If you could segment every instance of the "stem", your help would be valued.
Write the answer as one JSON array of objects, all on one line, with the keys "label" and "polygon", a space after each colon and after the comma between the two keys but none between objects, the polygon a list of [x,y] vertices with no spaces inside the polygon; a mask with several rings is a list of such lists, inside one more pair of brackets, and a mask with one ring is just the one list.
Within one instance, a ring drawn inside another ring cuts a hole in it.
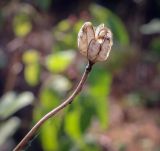
[{"label": "stem", "polygon": [[28,142],[33,136],[36,132],[43,124],[45,122],[50,118],[60,111],[61,110],[71,103],[72,103],[73,99],[80,93],[85,82],[92,68],[93,64],[93,63],[89,61],[87,66],[86,67],[82,77],[80,81],[77,86],[72,93],[64,102],[54,109],[49,112],[38,121],[34,126],[25,136],[21,141],[13,150],[14,151],[21,151],[25,146]]}]

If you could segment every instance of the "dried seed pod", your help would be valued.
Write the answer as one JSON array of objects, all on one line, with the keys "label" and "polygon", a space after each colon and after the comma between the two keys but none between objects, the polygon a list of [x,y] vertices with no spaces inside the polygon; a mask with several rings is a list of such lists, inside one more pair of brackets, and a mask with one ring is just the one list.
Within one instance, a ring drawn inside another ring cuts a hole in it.
[{"label": "dried seed pod", "polygon": [[88,58],[88,60],[89,60],[94,63],[98,61],[104,61],[108,58],[111,48],[113,44],[112,39],[112,34],[111,30],[104,26],[104,24],[99,25],[95,30],[90,22],[86,22],[82,27],[79,32],[78,37],[78,47],[80,51],[80,53]]},{"label": "dried seed pod", "polygon": [[87,56],[87,50],[90,43],[93,38],[94,40],[95,36],[94,30],[92,24],[93,23],[87,22],[85,23],[84,23],[80,30],[78,34],[78,46],[79,50],[82,55]]}]

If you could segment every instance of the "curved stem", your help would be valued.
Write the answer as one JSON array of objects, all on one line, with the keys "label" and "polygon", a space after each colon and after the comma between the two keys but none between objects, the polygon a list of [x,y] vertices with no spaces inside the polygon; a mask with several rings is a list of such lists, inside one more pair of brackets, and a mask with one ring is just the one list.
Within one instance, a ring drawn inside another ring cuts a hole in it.
[{"label": "curved stem", "polygon": [[40,119],[34,126],[26,135],[21,141],[13,150],[14,151],[21,151],[25,146],[28,142],[33,136],[36,132],[43,124],[45,122],[50,118],[53,116],[68,105],[72,102],[75,97],[79,94],[88,76],[92,68],[93,64],[93,63],[89,61],[88,65],[86,67],[82,77],[79,83],[75,89],[72,93],[64,102],[54,109],[52,110]]}]

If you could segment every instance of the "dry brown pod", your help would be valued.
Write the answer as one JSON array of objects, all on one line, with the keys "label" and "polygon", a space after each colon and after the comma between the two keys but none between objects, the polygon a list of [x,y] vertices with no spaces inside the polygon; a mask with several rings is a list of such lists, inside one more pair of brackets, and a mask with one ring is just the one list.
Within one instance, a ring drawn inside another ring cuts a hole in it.
[{"label": "dry brown pod", "polygon": [[111,48],[113,44],[112,37],[112,33],[110,29],[104,26],[104,24],[99,25],[95,30],[91,22],[87,22],[85,23],[84,23],[80,30],[78,34],[78,46],[79,50],[82,55],[87,57],[88,59],[89,60],[94,63],[98,61],[104,61],[108,58]]}]

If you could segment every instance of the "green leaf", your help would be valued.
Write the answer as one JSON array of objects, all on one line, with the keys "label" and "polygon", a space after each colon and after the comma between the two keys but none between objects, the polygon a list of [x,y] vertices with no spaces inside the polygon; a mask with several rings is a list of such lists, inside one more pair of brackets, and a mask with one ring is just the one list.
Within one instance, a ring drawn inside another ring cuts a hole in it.
[{"label": "green leaf", "polygon": [[84,22],[83,20],[78,20],[74,25],[73,30],[75,34],[76,32],[76,36],[82,26]]},{"label": "green leaf", "polygon": [[77,101],[75,102],[79,102],[79,104],[76,109],[79,110],[81,110],[80,122],[81,124],[80,123],[81,132],[84,133],[85,133],[87,129],[91,126],[91,123],[94,116],[95,118],[96,112],[96,108],[93,102],[93,97],[91,95],[93,94],[90,94],[89,96],[88,91],[84,91],[86,92],[82,92],[80,96],[79,96]]},{"label": "green leaf", "polygon": [[69,49],[71,48],[76,49],[77,47],[77,42],[76,44],[75,39],[77,39],[77,34],[80,28],[83,23],[83,21],[82,20],[78,20],[76,23],[72,24],[69,22],[70,21],[66,19],[62,21],[53,29],[53,33],[56,40],[57,41],[54,46],[53,49],[58,51],[59,50]]},{"label": "green leaf", "polygon": [[41,91],[40,95],[40,99],[41,105],[43,108],[44,110],[45,108],[45,113],[49,111],[55,107],[59,104],[59,99],[55,92],[51,89],[49,88],[45,88]]},{"label": "green leaf", "polygon": [[54,151],[58,150],[59,142],[57,134],[58,134],[58,130],[54,123],[53,124],[50,122],[48,123],[43,125],[41,129],[41,135],[40,135],[42,146],[45,151]]},{"label": "green leaf", "polygon": [[28,15],[24,13],[20,13],[14,17],[13,24],[13,28],[15,35],[19,37],[23,37],[27,35],[31,30],[32,29],[32,25],[30,21],[30,19]]},{"label": "green leaf", "polygon": [[22,59],[25,64],[30,64],[37,63],[39,60],[39,54],[36,50],[32,49],[30,49],[26,51],[23,53]]},{"label": "green leaf", "polygon": [[24,71],[24,76],[27,83],[32,86],[36,86],[38,84],[40,77],[40,65],[38,64],[39,60],[39,54],[36,50],[32,49],[30,50],[28,50],[23,54],[22,59],[25,64],[26,64]]},{"label": "green leaf", "polygon": [[13,92],[9,92],[7,93],[1,98],[0,107],[0,118],[4,119],[10,116],[22,108],[26,106],[31,104],[33,102],[34,98],[33,94],[29,92],[24,92],[19,95],[15,95],[15,93]]},{"label": "green leaf", "polygon": [[[65,135],[66,134],[61,134],[59,140],[60,140],[59,151],[71,151],[71,149],[75,143],[73,140],[72,141],[70,137]],[[62,130],[61,131],[62,133]]]},{"label": "green leaf", "polygon": [[48,56],[46,60],[46,65],[48,69],[52,72],[57,72],[55,73],[61,72],[65,70],[66,70],[73,60],[75,56],[75,52],[70,50],[66,51],[58,52],[54,54]]},{"label": "green leaf", "polygon": [[36,86],[38,83],[40,79],[40,69],[39,64],[28,64],[30,65],[26,65],[24,71],[24,76],[27,83],[31,86]]},{"label": "green leaf", "polygon": [[[40,139],[43,149],[47,151],[50,150],[58,150],[59,144],[58,135],[59,129],[61,122],[62,119],[60,118],[55,118],[53,119],[51,118],[44,124],[40,130]],[[35,108],[34,111],[33,118],[34,116],[34,121],[38,121],[43,116],[57,106],[58,106],[59,102],[59,99],[53,90],[47,87],[44,87],[41,91],[39,98],[40,98],[40,105]]]},{"label": "green leaf", "polygon": [[63,21],[59,22],[56,28],[56,30],[58,30],[62,32],[64,32],[70,29],[71,26],[69,21],[67,19],[65,20],[61,20]]},{"label": "green leaf", "polygon": [[[60,117],[58,118],[52,118],[48,120],[49,121],[45,123],[40,130],[40,139],[43,149],[47,151],[50,150],[59,150],[59,145],[58,134],[61,123],[62,118]],[[54,108],[58,106],[59,102],[59,99],[53,90],[47,87],[44,87],[41,91],[39,98],[40,98],[40,105],[35,108],[34,113],[34,121],[38,121],[43,116]]]},{"label": "green leaf", "polygon": [[40,105],[36,105],[36,106],[33,111],[33,122],[35,123],[41,119],[44,115],[45,113],[42,112],[42,107]]},{"label": "green leaf", "polygon": [[94,18],[93,23],[97,24],[104,23],[111,28],[112,32],[113,32],[113,36],[115,37],[117,41],[123,45],[128,45],[129,43],[129,37],[125,27],[123,23],[119,17],[108,9],[96,4],[92,4],[90,7],[90,11],[93,17]]},{"label": "green leaf", "polygon": [[1,136],[0,143],[0,148],[2,144],[3,145],[8,139],[10,137],[13,135],[19,126],[20,124],[20,120],[18,118],[14,117],[11,118],[5,122],[5,123],[0,126],[0,138]]},{"label": "green leaf", "polygon": [[64,127],[66,134],[68,134],[73,140],[77,140],[75,141],[79,142],[81,141],[81,136],[80,123],[81,125],[80,120],[80,114],[81,114],[80,110],[72,110],[66,113],[68,114],[65,116],[65,129]]},{"label": "green leaf", "polygon": [[99,146],[98,145],[96,141],[94,143],[86,144],[85,145],[83,148],[83,151],[102,151],[101,147]]},{"label": "green leaf", "polygon": [[72,46],[73,40],[74,39],[72,34],[69,34],[69,33],[65,35],[62,41],[66,46]]},{"label": "green leaf", "polygon": [[107,72],[106,72],[104,68],[100,68],[99,66],[95,66],[95,67],[93,71],[90,76],[89,81],[90,79],[90,90],[89,88],[90,93],[93,98],[93,103],[95,104],[97,115],[101,125],[101,128],[105,129],[108,125],[109,119],[109,103],[107,99],[107,97],[110,91],[110,87],[111,81],[112,80],[111,75]]}]

